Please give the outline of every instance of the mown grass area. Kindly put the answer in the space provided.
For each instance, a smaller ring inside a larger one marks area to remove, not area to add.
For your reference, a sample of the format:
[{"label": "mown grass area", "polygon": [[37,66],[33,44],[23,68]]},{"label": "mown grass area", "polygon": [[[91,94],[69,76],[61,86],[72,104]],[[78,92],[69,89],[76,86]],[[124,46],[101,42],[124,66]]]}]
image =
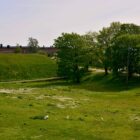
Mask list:
[{"label": "mown grass area", "polygon": [[57,66],[55,61],[51,59],[44,55],[34,54],[0,54],[0,81],[4,81],[19,80],[29,79],[44,78],[52,77],[56,76],[56,72]]},{"label": "mown grass area", "polygon": [[[0,84],[0,139],[5,140],[30,140],[34,139],[39,140],[136,140],[140,139],[140,81],[135,79],[129,82],[133,82],[133,84],[130,83],[126,86],[123,79],[113,79],[111,75],[104,77],[103,74],[96,74],[91,76],[87,76],[80,85],[74,85],[65,81],[50,82],[34,83],[27,83],[23,84],[19,83],[15,84]],[[45,116],[49,116],[49,118],[45,120]]]}]

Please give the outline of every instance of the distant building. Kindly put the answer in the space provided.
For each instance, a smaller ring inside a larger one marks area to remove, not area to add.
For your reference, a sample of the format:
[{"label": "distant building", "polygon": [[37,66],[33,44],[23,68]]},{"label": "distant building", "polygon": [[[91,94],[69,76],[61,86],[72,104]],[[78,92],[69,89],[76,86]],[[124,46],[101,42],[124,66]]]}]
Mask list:
[{"label": "distant building", "polygon": [[[9,46],[11,45],[3,46],[1,43],[0,46],[0,53],[15,53],[16,52],[16,48],[18,47],[15,46]],[[46,53],[50,56],[55,55],[53,54],[57,53],[58,49],[53,47],[41,47],[40,46],[39,51]],[[22,53],[26,54],[29,53],[29,50],[27,46],[20,46],[21,50],[21,54]]]}]

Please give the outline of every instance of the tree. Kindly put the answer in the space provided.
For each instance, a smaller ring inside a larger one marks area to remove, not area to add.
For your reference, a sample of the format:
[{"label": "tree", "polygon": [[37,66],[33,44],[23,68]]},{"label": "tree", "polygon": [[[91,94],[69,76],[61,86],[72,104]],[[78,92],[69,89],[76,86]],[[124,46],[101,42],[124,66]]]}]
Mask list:
[{"label": "tree", "polygon": [[126,24],[122,24],[119,32],[117,35],[118,36],[125,34],[140,34],[140,26],[133,24],[128,23]]},{"label": "tree", "polygon": [[14,52],[17,53],[21,53],[22,52],[21,45],[17,44]]},{"label": "tree", "polygon": [[96,32],[92,32],[90,31],[88,32],[84,35],[83,36],[86,42],[86,53],[88,53],[88,57],[85,58],[87,63],[85,65],[85,70],[88,71],[89,66],[97,66],[97,62],[96,64],[97,60],[97,39],[98,33]]},{"label": "tree", "polygon": [[37,44],[39,44],[37,39],[35,39],[31,37],[28,39],[28,45],[30,54],[31,53],[36,53],[38,51],[39,45]]},{"label": "tree", "polygon": [[[131,48],[132,47],[136,45],[132,44],[134,40],[135,43],[134,35],[135,36],[140,34],[140,26],[133,24],[126,23],[128,24],[126,24],[121,24],[120,29],[118,32],[112,40],[112,46],[115,46],[116,46],[115,48],[113,47],[113,53],[112,64],[113,73],[116,74],[117,74],[120,67],[121,69],[124,65],[124,61],[125,63],[126,61],[122,59],[129,56],[132,50],[131,49]],[[127,58],[127,62],[128,61],[130,60]],[[124,44],[119,44],[121,42]],[[117,50],[115,52],[114,48],[115,49]],[[120,40],[122,39],[124,38],[124,40]],[[129,46],[128,48],[125,46]],[[129,45],[128,42],[130,43],[130,44]],[[131,47],[130,48],[130,45],[131,44]],[[115,53],[116,52],[117,52],[117,54]],[[130,36],[131,35],[133,36]],[[129,75],[130,77],[130,74]]]},{"label": "tree", "polygon": [[133,34],[124,34],[124,35],[117,37],[115,41],[114,40],[113,53],[113,61],[112,70],[113,68],[115,72],[118,72],[119,68],[121,70],[126,70],[127,74],[127,76],[129,79],[132,75],[132,74],[136,72],[136,73],[140,73],[140,64],[139,66],[140,62],[140,45],[139,47],[140,41],[140,35],[135,34],[131,35]]},{"label": "tree", "polygon": [[111,63],[112,56],[113,58],[111,51],[112,53],[112,47],[111,49],[112,43],[112,41],[116,36],[120,30],[121,24],[118,22],[115,22],[111,23],[110,27],[105,27],[99,32],[98,39],[98,62],[101,64],[105,71],[105,75],[109,74],[108,73],[108,70],[111,65],[112,61]]},{"label": "tree", "polygon": [[86,43],[85,39],[81,36],[75,33],[62,33],[62,35],[55,40],[54,46],[59,49],[57,57],[58,57],[58,75],[67,77],[68,78],[72,80],[73,80],[73,82],[79,83],[81,78],[83,74],[83,68],[85,65],[86,61],[85,56],[86,58],[86,53],[85,49],[86,47]]}]

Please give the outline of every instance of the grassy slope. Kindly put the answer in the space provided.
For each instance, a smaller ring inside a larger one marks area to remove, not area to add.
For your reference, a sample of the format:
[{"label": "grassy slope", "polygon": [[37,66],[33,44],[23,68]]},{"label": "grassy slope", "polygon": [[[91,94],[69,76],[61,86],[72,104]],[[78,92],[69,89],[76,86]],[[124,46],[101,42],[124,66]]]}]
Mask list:
[{"label": "grassy slope", "polygon": [[[140,139],[140,83],[136,82],[127,87],[123,83],[123,81],[117,79],[116,81],[109,76],[106,78],[101,74],[87,77],[81,85],[71,85],[64,82],[38,83],[16,84],[1,84],[0,87],[1,89],[6,88],[11,90],[15,94],[7,94],[3,91],[0,95],[0,139],[5,140],[19,140],[17,139],[30,140],[34,139],[41,140],[107,140],[135,140]],[[49,115],[49,120],[42,120],[42,116]],[[24,90],[19,89],[24,87]]]},{"label": "grassy slope", "polygon": [[47,57],[43,55],[31,54],[27,55],[21,54],[0,54],[0,81],[2,81],[7,80],[5,81],[12,80],[20,80],[27,79],[44,78],[56,76],[56,65],[54,61]]}]

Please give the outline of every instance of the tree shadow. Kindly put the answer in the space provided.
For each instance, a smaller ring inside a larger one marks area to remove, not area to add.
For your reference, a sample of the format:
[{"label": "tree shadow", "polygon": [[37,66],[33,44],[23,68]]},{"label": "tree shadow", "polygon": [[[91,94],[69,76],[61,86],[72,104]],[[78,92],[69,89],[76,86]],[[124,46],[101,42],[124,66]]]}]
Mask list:
[{"label": "tree shadow", "polygon": [[[119,76],[115,77],[110,74],[106,76],[105,77],[104,73],[96,73],[94,74],[89,74],[85,76],[82,80],[80,84],[75,84],[69,81],[65,80],[54,81],[48,82],[37,82],[29,83],[19,84],[15,85],[15,87],[20,88],[18,87],[29,88],[48,88],[65,87],[63,88],[68,87],[72,89],[82,89],[95,92],[118,92],[125,91],[136,88],[140,88],[140,77],[133,77],[128,83],[127,85],[126,81],[126,77],[124,76]],[[14,85],[9,85],[13,87]],[[9,86],[7,85],[6,85],[7,87]]]},{"label": "tree shadow", "polygon": [[140,77],[136,76],[131,78],[127,84],[126,80],[126,76],[121,75],[116,77],[111,74],[110,74],[106,76],[105,77],[104,73],[97,73],[99,74],[95,74],[89,75],[83,79],[83,81],[79,86],[75,86],[75,88],[85,89],[90,91],[99,92],[119,92],[129,90],[136,88],[139,88],[140,86]]},{"label": "tree shadow", "polygon": [[28,83],[26,87],[35,88],[46,88],[53,87],[66,86],[70,86],[73,84],[71,82],[64,80],[60,80],[58,81],[59,80],[55,81],[43,82],[42,82]]}]

